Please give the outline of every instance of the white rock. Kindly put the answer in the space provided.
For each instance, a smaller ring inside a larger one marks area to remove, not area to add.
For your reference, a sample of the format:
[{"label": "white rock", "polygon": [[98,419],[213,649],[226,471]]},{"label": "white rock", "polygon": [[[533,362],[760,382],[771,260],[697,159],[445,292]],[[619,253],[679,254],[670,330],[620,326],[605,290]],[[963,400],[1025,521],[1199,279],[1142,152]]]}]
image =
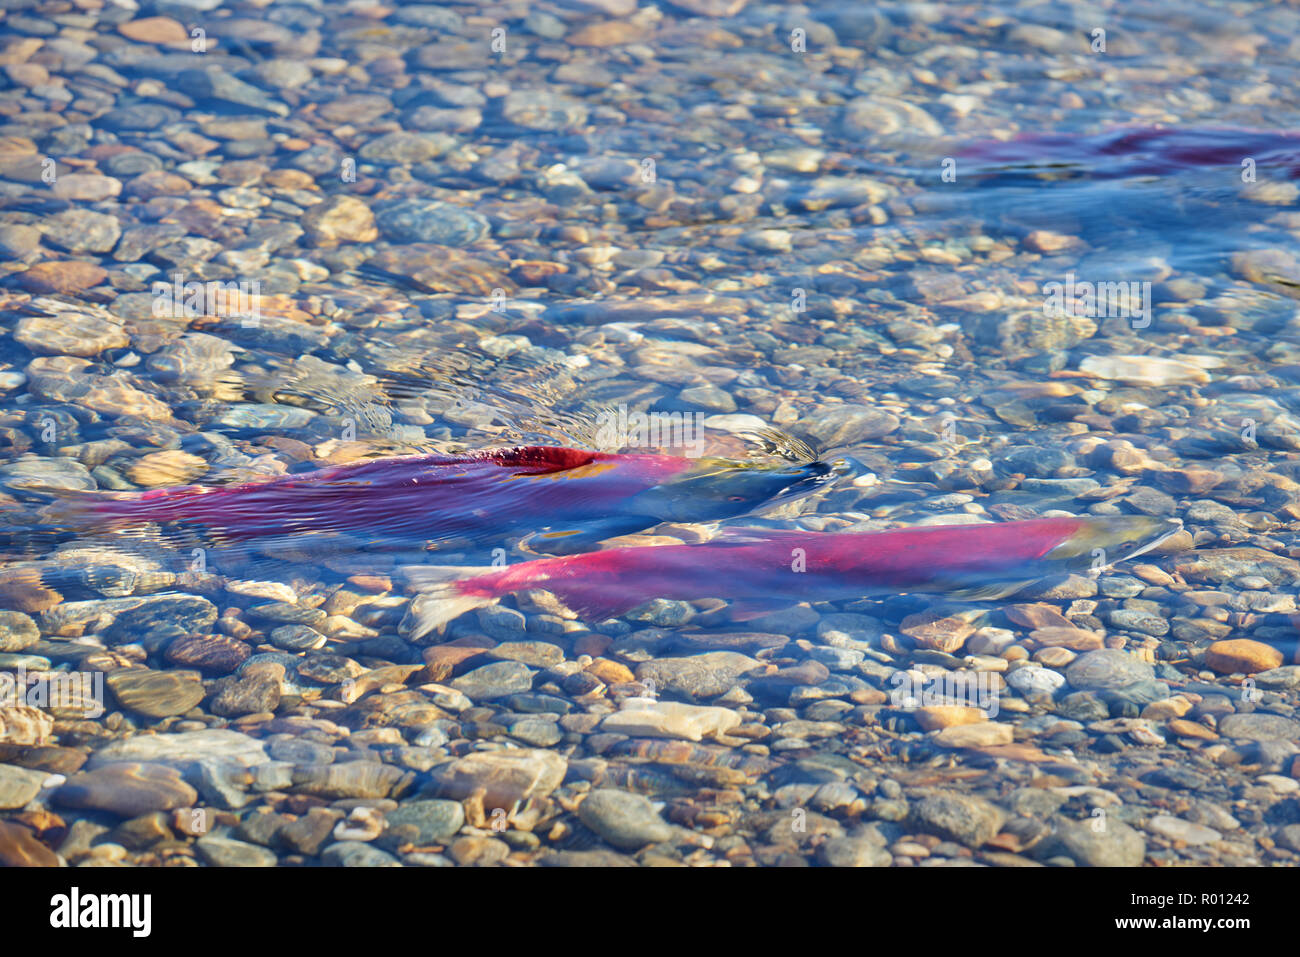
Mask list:
[{"label": "white rock", "polygon": [[111,742],[93,754],[88,764],[93,768],[120,761],[168,764],[179,767],[204,759],[216,759],[250,767],[266,763],[271,760],[260,741],[242,733],[226,729],[209,729],[179,733],[139,735]]},{"label": "white rock", "polygon": [[600,725],[604,731],[639,736],[678,738],[698,742],[704,738],[726,733],[741,724],[741,718],[737,713],[725,708],[641,699],[625,699],[622,710],[607,716]]},{"label": "white rock", "polygon": [[1006,677],[1007,684],[1024,694],[1039,693],[1053,693],[1064,685],[1065,681],[1064,675],[1051,669],[1033,666],[1026,666],[1009,673]]},{"label": "white rock", "polygon": [[763,429],[769,426],[763,419],[753,415],[740,413],[710,415],[702,420],[705,427],[733,433]]},{"label": "white rock", "polygon": [[1168,815],[1153,816],[1148,823],[1148,829],[1172,840],[1181,841],[1190,845],[1206,844],[1221,840],[1222,836],[1220,832],[1211,828],[1196,824]]},{"label": "white rock", "polygon": [[298,597],[295,591],[285,583],[265,581],[231,581],[226,584],[226,591],[239,595],[289,603],[296,603]]},{"label": "white rock", "polygon": [[1217,358],[1206,356],[1186,356],[1176,359],[1151,356],[1089,356],[1080,363],[1080,370],[1103,379],[1140,385],[1159,386],[1182,384],[1207,383],[1211,379],[1206,369],[1219,367],[1222,363]]}]

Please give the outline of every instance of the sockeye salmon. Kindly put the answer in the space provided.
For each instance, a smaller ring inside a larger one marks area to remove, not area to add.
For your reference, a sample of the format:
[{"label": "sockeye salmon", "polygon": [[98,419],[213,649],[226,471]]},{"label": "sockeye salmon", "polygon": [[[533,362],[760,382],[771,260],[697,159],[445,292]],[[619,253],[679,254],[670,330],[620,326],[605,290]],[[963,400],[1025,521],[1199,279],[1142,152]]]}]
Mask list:
[{"label": "sockeye salmon", "polygon": [[198,527],[219,542],[310,544],[312,536],[358,532],[378,548],[464,537],[499,545],[507,534],[545,528],[542,550],[566,552],[590,547],[602,539],[645,529],[664,521],[705,521],[740,515],[778,497],[783,498],[811,490],[833,473],[825,463],[764,465],[713,458],[692,458],[650,453],[615,454],[560,447],[531,446],[456,454],[439,454],[385,458],[229,486],[181,486],[136,493],[65,493],[44,513],[45,529],[74,532],[123,530],[156,522]]},{"label": "sockeye salmon", "polygon": [[548,590],[586,620],[599,620],[624,613],[651,599],[828,600],[907,592],[965,592],[975,597],[998,597],[1055,572],[1105,567],[1149,551],[1182,526],[1177,520],[1137,517],[1048,518],[992,524],[917,527],[877,532],[843,533],[730,529],[720,538],[706,543],[609,549],[577,556],[542,559],[498,569],[408,566],[401,570],[419,594],[413,601],[404,629],[417,639],[467,611],[493,603],[507,594],[533,589]]},{"label": "sockeye salmon", "polygon": [[1055,170],[1081,173],[1095,179],[1116,179],[1137,176],[1165,176],[1182,170],[1215,166],[1240,167],[1243,159],[1251,156],[1260,169],[1282,169],[1291,180],[1300,176],[1300,134],[1268,130],[1190,127],[1123,127],[1092,134],[1064,133],[1030,133],[1005,141],[978,142],[963,149],[957,155],[995,168],[988,172]]}]

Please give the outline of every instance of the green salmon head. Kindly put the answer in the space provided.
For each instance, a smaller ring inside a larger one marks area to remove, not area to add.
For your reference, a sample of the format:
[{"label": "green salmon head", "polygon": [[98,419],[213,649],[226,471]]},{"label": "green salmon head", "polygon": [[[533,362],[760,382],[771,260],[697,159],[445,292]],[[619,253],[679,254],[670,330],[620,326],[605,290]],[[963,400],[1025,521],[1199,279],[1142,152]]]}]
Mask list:
[{"label": "green salmon head", "polygon": [[1045,555],[1048,560],[1063,560],[1072,565],[1089,563],[1094,570],[1104,569],[1120,562],[1132,560],[1158,546],[1183,527],[1180,520],[1155,517],[1125,515],[1110,517],[1091,517],[1084,519],[1078,531]]},{"label": "green salmon head", "polygon": [[834,471],[828,463],[815,462],[777,466],[741,463],[723,459],[703,459],[681,477],[638,494],[628,501],[625,510],[667,521],[688,522],[709,521],[744,514],[773,499],[794,497],[811,491],[829,479]]}]

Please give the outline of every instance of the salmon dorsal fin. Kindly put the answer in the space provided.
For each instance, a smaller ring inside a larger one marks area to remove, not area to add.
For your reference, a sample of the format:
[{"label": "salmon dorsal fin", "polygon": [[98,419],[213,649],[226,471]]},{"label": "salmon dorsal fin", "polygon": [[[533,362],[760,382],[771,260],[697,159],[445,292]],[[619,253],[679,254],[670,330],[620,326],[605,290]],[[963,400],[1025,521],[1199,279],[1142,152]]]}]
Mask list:
[{"label": "salmon dorsal fin", "polygon": [[577,448],[554,446],[521,446],[511,448],[491,450],[482,456],[504,467],[514,468],[526,474],[541,474],[572,469],[587,465],[595,461],[599,453]]}]

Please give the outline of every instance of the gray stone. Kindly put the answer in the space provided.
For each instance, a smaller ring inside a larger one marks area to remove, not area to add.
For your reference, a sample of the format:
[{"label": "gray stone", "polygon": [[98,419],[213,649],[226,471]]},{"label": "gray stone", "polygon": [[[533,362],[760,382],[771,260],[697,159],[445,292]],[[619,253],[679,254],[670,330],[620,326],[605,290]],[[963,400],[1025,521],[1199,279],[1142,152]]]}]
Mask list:
[{"label": "gray stone", "polygon": [[691,699],[708,699],[724,694],[734,686],[741,675],[761,667],[761,662],[738,652],[716,651],[690,656],[665,658],[644,662],[636,667],[635,674],[638,681],[654,681],[656,694],[672,693]]},{"label": "gray stone", "polygon": [[405,802],[385,817],[387,827],[379,839],[379,843],[388,848],[393,849],[406,844],[424,846],[444,843],[457,833],[465,822],[463,806],[458,801],[434,799]]},{"label": "gray stone", "polygon": [[140,735],[108,743],[93,753],[87,766],[93,768],[116,762],[143,762],[169,765],[182,768],[205,759],[220,759],[234,762],[250,767],[270,761],[260,741],[242,733],[226,729],[210,729],[177,733]]},{"label": "gray stone", "polygon": [[1155,674],[1152,665],[1124,651],[1115,649],[1100,649],[1083,653],[1066,670],[1066,677],[1072,687],[1091,690],[1100,689],[1116,689],[1142,681],[1154,680]]},{"label": "gray stone", "polygon": [[588,108],[583,102],[572,97],[542,89],[523,89],[509,92],[502,102],[501,110],[503,118],[508,122],[526,129],[540,131],[555,131],[582,126],[587,122]]},{"label": "gray stone", "polygon": [[534,672],[522,663],[514,661],[502,661],[477,668],[451,681],[451,687],[463,693],[474,702],[492,700],[531,690]]},{"label": "gray stone", "polygon": [[282,117],[289,116],[289,106],[272,98],[256,87],[242,81],[226,71],[218,69],[193,69],[184,71],[176,78],[177,85],[181,91],[199,101],[210,100],[230,105],[245,107]]},{"label": "gray stone", "polygon": [[892,862],[892,856],[889,851],[870,840],[851,837],[833,837],[826,840],[819,849],[819,856],[824,866],[837,867],[888,867]]},{"label": "gray stone", "polygon": [[278,648],[293,652],[318,650],[324,646],[327,640],[326,636],[305,624],[290,624],[278,627],[272,630],[269,636],[271,644]]},{"label": "gray stone", "polygon": [[925,797],[914,807],[913,815],[919,827],[927,832],[974,847],[981,846],[997,834],[1006,817],[1002,809],[978,797],[953,791],[941,791]]},{"label": "gray stone", "polygon": [[1102,821],[1104,826],[1096,828],[1093,821],[1063,820],[1059,822],[1053,835],[1043,841],[1035,850],[1040,859],[1059,855],[1067,857],[1082,866],[1099,867],[1136,867],[1141,865],[1145,856],[1146,844],[1140,833],[1111,815]]},{"label": "gray stone", "polygon": [[835,447],[852,445],[880,438],[897,430],[901,424],[899,419],[891,413],[875,407],[847,403],[820,407],[810,416],[799,422],[800,429],[823,447]]},{"label": "gray stone", "polygon": [[1002,452],[994,462],[995,470],[1002,474],[1021,474],[1032,477],[1045,478],[1050,477],[1062,469],[1072,467],[1075,463],[1074,457],[1068,452],[1059,448],[1048,446],[1014,446]]},{"label": "gray stone", "polygon": [[1170,627],[1169,621],[1163,617],[1135,609],[1120,608],[1110,612],[1108,618],[1111,625],[1118,629],[1154,636],[1162,636],[1168,634]]},{"label": "gray stone", "polygon": [[480,214],[452,204],[422,199],[410,199],[401,201],[378,212],[376,222],[385,237],[396,242],[427,242],[450,246],[464,246],[478,241],[487,235],[490,227],[487,219]]},{"label": "gray stone", "polygon": [[210,866],[225,867],[275,867],[278,858],[273,852],[264,847],[229,838],[206,836],[196,841],[195,848],[202,859]]},{"label": "gray stone", "polygon": [[187,782],[195,787],[207,803],[226,809],[239,809],[250,803],[254,798],[243,790],[252,782],[252,776],[247,768],[235,763],[211,758],[196,763],[186,775]]},{"label": "gray stone", "polygon": [[1274,836],[1275,842],[1279,845],[1295,852],[1300,853],[1300,824],[1289,824],[1278,829]]},{"label": "gray stone", "polygon": [[1300,740],[1300,722],[1282,716],[1258,712],[1227,715],[1218,721],[1218,731],[1223,737],[1259,741],[1274,741],[1278,740],[1295,741]]},{"label": "gray stone", "polygon": [[405,131],[395,131],[378,137],[366,143],[360,150],[361,157],[367,161],[399,165],[413,165],[426,162],[445,152],[456,141],[445,134],[416,133]]},{"label": "gray stone", "polygon": [[613,846],[623,850],[636,850],[648,844],[665,842],[672,836],[672,829],[659,815],[647,797],[614,789],[598,789],[589,793],[579,807],[578,814],[581,821]]},{"label": "gray stone", "polygon": [[563,734],[554,719],[531,716],[515,719],[507,727],[508,733],[513,737],[535,747],[552,747],[562,740]]},{"label": "gray stone", "polygon": [[71,252],[106,252],[112,249],[120,237],[122,231],[119,221],[114,216],[81,208],[75,208],[44,218],[40,224],[45,240],[49,243]]},{"label": "gray stone", "polygon": [[352,841],[343,841],[331,845],[322,851],[321,858],[324,866],[337,867],[398,867],[403,865],[393,856],[364,842]]}]

